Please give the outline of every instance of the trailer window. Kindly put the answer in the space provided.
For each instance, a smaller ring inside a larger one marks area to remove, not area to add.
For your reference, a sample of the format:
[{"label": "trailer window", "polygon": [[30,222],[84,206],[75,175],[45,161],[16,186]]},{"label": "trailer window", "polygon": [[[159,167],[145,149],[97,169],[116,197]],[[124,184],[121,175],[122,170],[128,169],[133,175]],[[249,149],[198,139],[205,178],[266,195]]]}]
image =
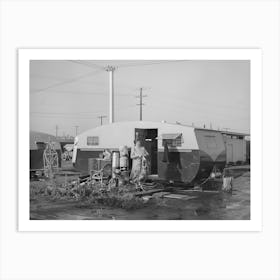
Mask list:
[{"label": "trailer window", "polygon": [[92,146],[100,145],[99,144],[99,137],[97,136],[88,136],[87,139],[87,145]]},{"label": "trailer window", "polygon": [[166,142],[169,147],[181,147],[183,142],[182,136],[181,132],[180,134],[163,134],[162,137],[162,146],[165,146]]}]

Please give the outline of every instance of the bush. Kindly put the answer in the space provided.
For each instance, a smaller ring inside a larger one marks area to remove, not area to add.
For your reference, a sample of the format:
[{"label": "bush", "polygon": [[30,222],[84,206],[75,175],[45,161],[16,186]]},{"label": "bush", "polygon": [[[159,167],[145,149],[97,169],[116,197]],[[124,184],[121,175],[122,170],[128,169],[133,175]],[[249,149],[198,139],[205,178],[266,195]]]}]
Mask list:
[{"label": "bush", "polygon": [[137,209],[143,207],[145,203],[143,199],[136,196],[135,195],[133,191],[135,187],[131,185],[125,185],[127,186],[115,187],[114,187],[108,190],[95,190],[91,193],[89,197],[83,197],[83,201],[84,201],[83,205],[80,207],[91,207],[93,204],[106,205],[106,206],[122,208],[128,210]]},{"label": "bush", "polygon": [[34,199],[39,195],[43,195],[45,192],[46,186],[42,184],[33,184],[31,185],[30,186],[30,199]]}]

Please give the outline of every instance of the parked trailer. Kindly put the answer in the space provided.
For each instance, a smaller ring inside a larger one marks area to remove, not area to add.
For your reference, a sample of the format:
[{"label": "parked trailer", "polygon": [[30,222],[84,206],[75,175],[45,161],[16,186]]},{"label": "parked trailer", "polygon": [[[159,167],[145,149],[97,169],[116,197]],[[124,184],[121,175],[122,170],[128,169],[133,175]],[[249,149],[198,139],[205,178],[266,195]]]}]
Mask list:
[{"label": "parked trailer", "polygon": [[226,148],[226,160],[227,164],[231,164],[242,163],[248,162],[248,158],[251,156],[248,154],[251,150],[248,150],[246,137],[249,135],[240,133],[232,132],[223,132],[225,131],[221,132],[223,135]]},{"label": "parked trailer", "polygon": [[131,149],[136,139],[140,140],[150,155],[151,167],[151,174],[158,175],[159,179],[189,184],[201,179],[209,177],[214,167],[222,171],[226,163],[226,151],[222,133],[215,131],[185,126],[177,124],[173,124],[154,122],[137,121],[135,122],[119,122],[97,127],[89,130],[77,136],[74,143],[73,162],[74,166],[80,171],[84,173],[88,173],[88,158],[98,158],[104,149],[118,150],[120,146],[126,145]]},{"label": "parked trailer", "polygon": [[59,168],[61,165],[61,150],[60,143],[56,141],[56,140],[55,136],[48,134],[40,132],[32,131],[30,131],[30,137],[29,141],[30,145],[30,171],[44,170],[43,154],[46,147],[46,143],[50,141],[54,143],[54,145],[55,149],[58,154],[59,162]]}]

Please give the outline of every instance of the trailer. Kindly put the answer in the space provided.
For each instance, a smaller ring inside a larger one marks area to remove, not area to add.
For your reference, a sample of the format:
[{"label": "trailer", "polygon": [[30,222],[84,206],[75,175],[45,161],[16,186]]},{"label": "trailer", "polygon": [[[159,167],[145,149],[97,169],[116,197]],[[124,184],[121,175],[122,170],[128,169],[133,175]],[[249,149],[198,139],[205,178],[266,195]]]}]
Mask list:
[{"label": "trailer", "polygon": [[94,128],[86,131],[75,138],[72,162],[76,169],[83,173],[88,173],[88,162],[90,158],[98,158],[105,148],[113,151],[118,150],[120,146],[126,145],[130,151],[134,144],[136,139],[139,140],[149,153],[151,165],[150,173],[157,176],[159,180],[165,180],[190,184],[198,180],[209,177],[213,169],[222,171],[226,163],[226,150],[224,140],[222,134],[216,131],[185,126],[178,124],[170,124],[162,122],[133,121],[135,122],[118,122]]}]

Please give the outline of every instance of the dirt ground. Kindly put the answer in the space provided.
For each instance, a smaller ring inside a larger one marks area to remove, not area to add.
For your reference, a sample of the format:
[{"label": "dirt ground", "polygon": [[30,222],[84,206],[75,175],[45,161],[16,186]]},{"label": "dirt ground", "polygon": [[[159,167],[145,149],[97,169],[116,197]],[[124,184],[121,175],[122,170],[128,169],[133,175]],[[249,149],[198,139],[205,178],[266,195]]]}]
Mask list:
[{"label": "dirt ground", "polygon": [[85,207],[80,201],[58,200],[53,200],[45,196],[38,197],[30,201],[30,219],[43,220],[101,220],[107,219],[126,220],[246,220],[250,219],[250,171],[237,169],[232,171],[235,175],[233,182],[233,193],[215,192],[206,192],[185,190],[181,190],[179,194],[173,193],[167,197],[162,197],[163,193],[155,195],[156,198],[151,199],[139,209],[128,210],[95,204]]}]

